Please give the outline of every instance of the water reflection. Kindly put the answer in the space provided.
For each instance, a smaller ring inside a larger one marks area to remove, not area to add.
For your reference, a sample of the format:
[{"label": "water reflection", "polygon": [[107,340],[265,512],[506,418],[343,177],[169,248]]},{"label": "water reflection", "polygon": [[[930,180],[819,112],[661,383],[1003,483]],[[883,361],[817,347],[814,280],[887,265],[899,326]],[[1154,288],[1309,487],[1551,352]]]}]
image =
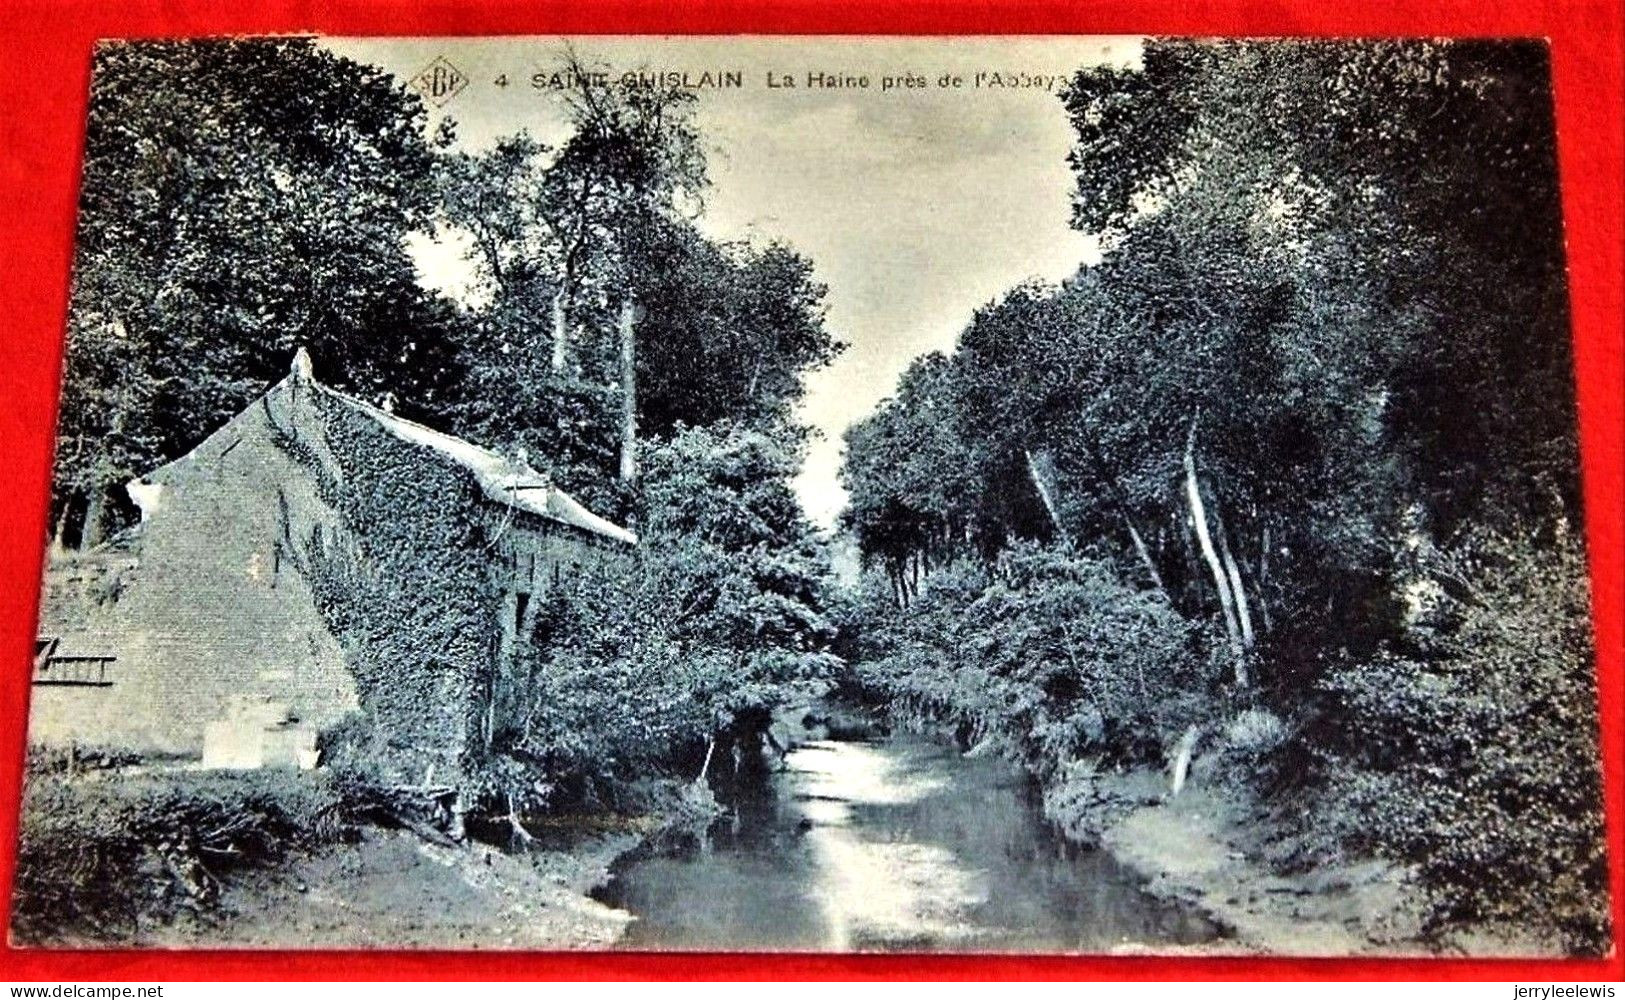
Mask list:
[{"label": "water reflection", "polygon": [[636,915],[623,946],[633,948],[821,950],[1110,951],[1127,944],[1191,943],[1214,936],[1205,921],[1149,898],[1109,856],[1072,849],[1045,824],[1025,778],[1002,761],[967,759],[953,749],[919,737],[899,736],[876,742],[817,741],[799,746],[786,757],[784,771],[734,803],[736,814],[701,838],[690,838],[627,858],[599,897]]}]

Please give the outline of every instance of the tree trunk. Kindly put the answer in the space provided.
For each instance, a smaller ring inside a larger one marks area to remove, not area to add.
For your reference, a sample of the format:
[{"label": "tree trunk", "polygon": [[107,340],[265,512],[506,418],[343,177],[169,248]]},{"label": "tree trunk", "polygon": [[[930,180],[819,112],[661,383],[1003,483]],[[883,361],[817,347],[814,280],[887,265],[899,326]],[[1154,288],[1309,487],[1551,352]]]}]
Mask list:
[{"label": "tree trunk", "polygon": [[1029,476],[1052,523],[1057,540],[1064,546],[1070,547],[1070,540],[1063,528],[1053,496],[1049,487],[1046,483],[1033,454],[1030,450],[1024,450],[1024,454]]},{"label": "tree trunk", "polygon": [[100,544],[104,538],[103,523],[105,519],[105,509],[106,487],[98,485],[92,485],[88,492],[86,509],[80,535],[80,551],[86,551]]},{"label": "tree trunk", "polygon": [[621,384],[622,392],[621,423],[620,479],[629,484],[637,479],[636,367],[634,309],[634,303],[629,293],[622,301],[619,315]]},{"label": "tree trunk", "polygon": [[1265,590],[1268,578],[1270,536],[1270,528],[1266,523],[1261,530],[1259,568],[1255,587],[1263,624],[1266,632],[1273,632],[1273,623]]},{"label": "tree trunk", "polygon": [[[105,442],[97,455],[87,495],[87,506],[80,536],[80,548],[83,552],[101,544],[105,537],[106,503],[109,491],[117,477],[117,470],[108,454],[108,446]],[[122,441],[128,424],[130,401],[130,389],[128,381],[121,381],[112,417],[109,438],[113,441]]]},{"label": "tree trunk", "polygon": [[565,287],[561,287],[553,296],[551,309],[552,337],[550,366],[553,374],[563,374],[568,358],[568,330]]},{"label": "tree trunk", "polygon": [[716,746],[716,738],[713,736],[708,743],[706,752],[702,767],[694,783],[697,785],[703,784],[706,779]]},{"label": "tree trunk", "polygon": [[73,504],[73,498],[70,494],[64,501],[53,526],[52,535],[49,544],[49,552],[52,557],[60,557],[66,550],[65,538],[70,515],[70,511]]},{"label": "tree trunk", "polygon": [[1158,591],[1167,596],[1167,589],[1144,540],[1126,511],[1122,511],[1122,517],[1136,551],[1152,582]]},{"label": "tree trunk", "polygon": [[533,842],[534,838],[523,826],[511,791],[506,793],[506,799],[508,810],[506,820],[509,827],[510,848],[517,850],[528,846]]},{"label": "tree trunk", "polygon": [[1215,502],[1213,511],[1218,537],[1220,556],[1232,589],[1244,648],[1249,651],[1255,647],[1255,637],[1249,603],[1241,572],[1237,562],[1233,557],[1228,541],[1228,531],[1223,518],[1221,506]]},{"label": "tree trunk", "polygon": [[1086,440],[1086,446],[1097,478],[1105,488],[1110,502],[1123,521],[1136,552],[1155,587],[1171,600],[1164,582],[1145,542],[1134,521],[1117,479],[1111,472],[1093,440]]},{"label": "tree trunk", "polygon": [[1197,422],[1193,419],[1187,441],[1184,458],[1187,497],[1193,524],[1201,553],[1212,575],[1219,598],[1227,633],[1235,660],[1235,674],[1237,686],[1246,686],[1248,681],[1245,660],[1245,650],[1228,579],[1210,535],[1195,464],[1194,447]]},{"label": "tree trunk", "polygon": [[1171,769],[1171,796],[1176,796],[1180,793],[1187,778],[1190,761],[1199,732],[1196,726],[1192,725],[1185,730],[1177,744]]}]

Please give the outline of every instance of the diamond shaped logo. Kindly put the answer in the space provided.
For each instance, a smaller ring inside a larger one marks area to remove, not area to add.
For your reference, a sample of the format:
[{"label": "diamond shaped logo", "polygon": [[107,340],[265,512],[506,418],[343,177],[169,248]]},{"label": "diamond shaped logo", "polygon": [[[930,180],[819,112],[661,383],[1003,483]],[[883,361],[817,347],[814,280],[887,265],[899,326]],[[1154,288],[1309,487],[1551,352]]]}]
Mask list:
[{"label": "diamond shaped logo", "polygon": [[411,87],[427,101],[437,107],[444,105],[464,89],[469,83],[469,78],[442,56],[435,59],[410,81]]}]

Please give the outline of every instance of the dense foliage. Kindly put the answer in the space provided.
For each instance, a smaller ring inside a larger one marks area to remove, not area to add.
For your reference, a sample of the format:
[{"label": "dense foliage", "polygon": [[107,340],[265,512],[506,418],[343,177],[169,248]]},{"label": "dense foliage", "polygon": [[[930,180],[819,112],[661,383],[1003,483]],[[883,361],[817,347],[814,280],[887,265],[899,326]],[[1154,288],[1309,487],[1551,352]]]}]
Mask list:
[{"label": "dense foliage", "polygon": [[302,381],[286,387],[293,393],[310,393],[324,445],[318,452],[295,424],[276,425],[272,406],[263,408],[286,449],[314,480],[320,498],[339,516],[331,529],[297,511],[281,510],[280,548],[309,584],[318,611],[341,644],[367,724],[354,730],[368,745],[366,754],[393,782],[414,783],[436,774],[443,784],[480,775],[482,692],[495,654],[498,604],[491,595],[488,562],[493,524],[478,486],[466,472],[428,458],[349,405]]},{"label": "dense foliage", "polygon": [[721,750],[753,754],[776,706],[816,689],[832,671],[822,549],[791,491],[805,433],[792,423],[806,373],[830,362],[842,348],[823,324],[823,295],[809,261],[784,245],[720,244],[704,237],[694,222],[708,180],[689,93],[584,82],[565,99],[571,131],[555,149],[518,134],[479,154],[451,153],[441,162],[442,225],[470,236],[470,257],[486,299],[464,306],[463,377],[447,396],[450,425],[477,439],[523,452],[597,512],[631,523],[641,536],[635,557],[570,580],[551,596],[525,674],[536,679],[527,718],[512,736],[510,753],[541,771],[540,789],[552,802],[607,797],[635,776],[692,764]]},{"label": "dense foliage", "polygon": [[[1432,898],[1432,928],[1543,928],[1575,952],[1606,942],[1594,686],[1579,520],[1573,399],[1546,51],[1532,42],[1146,43],[1140,66],[1080,71],[1056,109],[1072,125],[1073,225],[1100,237],[1104,256],[1056,287],[1025,283],[976,312],[951,352],[919,358],[887,402],[846,436],[847,526],[873,570],[855,596],[830,593],[826,554],[789,487],[805,441],[793,418],[806,375],[837,356],[811,263],[788,246],[718,244],[698,226],[708,175],[690,93],[585,82],[564,96],[565,137],[554,147],[517,134],[475,154],[427,132],[421,101],[389,78],[299,39],[110,45],[97,52],[55,494],[58,541],[91,545],[113,524],[115,485],[182,454],[280,378],[299,344],[341,388],[533,462],[593,508],[638,530],[636,552],[572,576],[546,597],[525,663],[525,712],[499,739],[469,740],[495,669],[498,607],[467,477],[426,470],[377,432],[329,426],[343,455],[292,453],[306,461],[343,531],[284,538],[351,659],[369,718],[346,734],[357,757],[460,769],[496,809],[604,803],[641,774],[682,774],[758,746],[773,711],[840,678],[887,700],[898,717],[949,724],[967,742],[1005,750],[1057,789],[1092,767],[1177,766],[1199,745],[1227,747],[1260,793],[1314,804],[1299,820],[1413,869]],[[326,823],[332,803],[262,800],[250,781],[223,791],[113,782],[32,791],[18,891],[68,929],[124,920],[86,887],[152,877],[161,896],[192,877],[190,843],[248,813],[265,843],[222,847],[268,857]],[[455,304],[419,286],[406,238],[431,233],[466,238],[478,292]],[[833,648],[862,662],[844,675]]]},{"label": "dense foliage", "polygon": [[990,740],[1003,744],[1039,776],[1050,779],[1072,761],[1091,759],[1103,765],[1157,763],[1188,727],[1207,720],[1220,677],[1219,664],[1206,662],[1199,624],[1178,615],[1155,595],[1124,584],[1107,563],[1051,549],[1022,544],[1001,556],[991,568],[963,560],[928,576],[907,614],[879,614],[867,624],[865,681],[886,691],[893,714],[951,724],[967,744]]},{"label": "dense foliage", "polygon": [[334,842],[346,835],[351,820],[341,782],[325,775],[314,779],[289,772],[170,774],[99,780],[31,769],[25,786],[15,882],[13,933],[26,944],[66,944],[103,939],[138,940],[143,932],[181,918],[212,918],[222,877],[242,868],[275,863],[292,850]]},{"label": "dense foliage", "polygon": [[[1148,42],[1141,67],[1083,70],[1062,97],[1073,130],[1074,224],[1102,237],[1105,256],[1056,288],[1024,284],[977,312],[952,353],[919,359],[886,404],[847,434],[848,527],[887,584],[871,594],[892,637],[862,669],[890,695],[929,700],[1003,731],[1040,773],[1054,773],[1079,754],[1168,759],[1169,724],[1261,710],[1296,735],[1256,762],[1277,795],[1347,787],[1361,794],[1322,797],[1319,819],[1359,844],[1415,866],[1433,898],[1436,929],[1498,921],[1556,928],[1569,948],[1596,948],[1604,941],[1595,708],[1582,559],[1565,526],[1578,521],[1577,452],[1546,54],[1537,44],[1391,42],[1356,45]],[[1064,631],[1090,633],[1102,663],[1128,670],[1114,633],[1174,659],[1142,708],[1123,709],[1121,679],[1058,656]],[[1012,571],[1032,541],[1080,575],[1046,579]],[[961,565],[967,558],[989,568],[974,585]],[[1075,705],[1118,704],[1097,718]],[[1136,626],[1155,607],[1159,627]],[[1428,632],[1427,613],[1451,619]]]},{"label": "dense foliage", "polygon": [[98,48],[88,120],[54,499],[59,539],[94,544],[119,519],[109,509],[119,484],[185,452],[281,377],[296,346],[303,344],[338,385],[373,398],[396,397],[421,413],[445,379],[448,307],[420,288],[402,239],[430,219],[433,159],[421,103],[376,70],[330,55],[308,39],[114,43]]},{"label": "dense foliage", "polygon": [[1595,731],[1596,697],[1582,551],[1567,532],[1554,544],[1481,531],[1449,555],[1435,555],[1454,588],[1433,594],[1408,648],[1341,666],[1323,682],[1335,705],[1312,736],[1327,754],[1326,782],[1351,841],[1420,861],[1423,876],[1439,893],[1435,923],[1488,923],[1506,928],[1549,927],[1570,943],[1606,940],[1607,924],[1600,888],[1607,881],[1603,825],[1596,797],[1599,749]]},{"label": "dense foliage", "polygon": [[518,751],[545,766],[551,786],[579,795],[583,779],[603,790],[682,761],[695,766],[718,751],[754,753],[775,707],[822,691],[835,671],[824,556],[788,485],[797,453],[782,440],[735,427],[685,430],[650,452],[645,481],[643,545],[630,566],[611,565],[570,582],[551,601],[534,649],[536,685]]}]

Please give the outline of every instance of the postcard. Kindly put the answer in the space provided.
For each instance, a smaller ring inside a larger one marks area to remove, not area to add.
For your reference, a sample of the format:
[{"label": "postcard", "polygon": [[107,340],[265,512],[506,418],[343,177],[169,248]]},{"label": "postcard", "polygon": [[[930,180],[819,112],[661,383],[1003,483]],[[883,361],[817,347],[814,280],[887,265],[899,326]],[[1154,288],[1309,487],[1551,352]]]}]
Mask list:
[{"label": "postcard", "polygon": [[1529,40],[1229,40],[1163,37],[278,37],[105,41],[94,54],[43,594],[33,670],[11,939],[25,947],[468,949],[1332,956],[1599,956],[1611,937],[1569,309],[1548,47]]}]

